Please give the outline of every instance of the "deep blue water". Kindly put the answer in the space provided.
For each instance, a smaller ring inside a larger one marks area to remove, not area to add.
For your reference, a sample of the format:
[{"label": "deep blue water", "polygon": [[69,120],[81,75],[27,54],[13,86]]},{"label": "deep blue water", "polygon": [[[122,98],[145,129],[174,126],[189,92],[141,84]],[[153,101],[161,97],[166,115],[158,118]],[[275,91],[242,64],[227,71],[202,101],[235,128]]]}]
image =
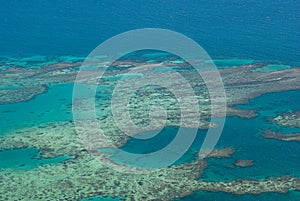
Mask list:
[{"label": "deep blue water", "polygon": [[67,0],[63,1],[55,0],[51,1],[41,0],[20,1],[11,0],[9,1],[1,1],[0,14],[0,55],[81,55],[85,56],[103,41],[119,33],[133,29],[149,27],[170,29],[182,33],[195,40],[202,46],[214,57],[218,56],[223,57],[257,58],[261,60],[275,60],[293,62],[299,62],[300,54],[300,22],[300,2],[293,0],[271,0],[257,1],[235,0],[231,1],[221,0],[206,1],[202,0],[190,0],[180,1],[158,0],[141,1],[135,0],[111,1],[80,0],[76,1]]}]

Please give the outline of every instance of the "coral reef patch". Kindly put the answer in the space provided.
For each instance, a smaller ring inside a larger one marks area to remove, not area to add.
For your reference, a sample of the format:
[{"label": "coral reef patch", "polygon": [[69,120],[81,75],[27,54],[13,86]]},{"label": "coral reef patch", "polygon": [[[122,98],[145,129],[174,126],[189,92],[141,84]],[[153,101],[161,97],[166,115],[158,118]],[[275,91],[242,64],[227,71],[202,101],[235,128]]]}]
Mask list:
[{"label": "coral reef patch", "polygon": [[270,119],[270,121],[279,125],[285,126],[292,127],[300,128],[300,111],[294,111],[296,112],[291,112],[282,114]]}]

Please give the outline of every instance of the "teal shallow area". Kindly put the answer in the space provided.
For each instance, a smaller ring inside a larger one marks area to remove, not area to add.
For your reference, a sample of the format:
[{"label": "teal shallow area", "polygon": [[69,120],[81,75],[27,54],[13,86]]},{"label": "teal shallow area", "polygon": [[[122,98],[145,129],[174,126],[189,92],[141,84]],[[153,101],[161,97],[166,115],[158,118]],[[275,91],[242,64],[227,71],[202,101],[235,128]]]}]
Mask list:
[{"label": "teal shallow area", "polygon": [[33,99],[28,101],[10,104],[0,105],[0,122],[6,122],[0,126],[0,135],[10,131],[13,131],[18,128],[28,127],[50,122],[67,121],[72,120],[71,106],[72,96],[73,84],[61,84],[50,86],[47,92],[37,96]]},{"label": "teal shallow area", "polygon": [[29,169],[37,167],[40,165],[49,164],[53,164],[62,162],[65,160],[69,159],[69,156],[60,156],[53,158],[40,158],[40,155],[37,149],[33,148],[22,148],[18,149],[0,150],[0,162],[1,160],[0,166],[0,170],[1,168],[16,169]]},{"label": "teal shallow area", "polygon": [[276,71],[283,70],[291,68],[292,67],[288,65],[278,64],[269,64],[261,68],[255,69],[252,71],[257,72],[272,72]]}]

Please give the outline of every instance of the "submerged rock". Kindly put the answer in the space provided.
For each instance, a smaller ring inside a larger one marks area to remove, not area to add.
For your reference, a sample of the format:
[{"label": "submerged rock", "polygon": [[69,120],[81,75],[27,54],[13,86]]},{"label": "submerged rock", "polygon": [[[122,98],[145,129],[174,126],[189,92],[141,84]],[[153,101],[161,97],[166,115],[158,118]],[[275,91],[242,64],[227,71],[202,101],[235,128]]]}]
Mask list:
[{"label": "submerged rock", "polygon": [[234,165],[240,167],[249,167],[254,165],[253,160],[238,160],[236,161],[235,161]]}]

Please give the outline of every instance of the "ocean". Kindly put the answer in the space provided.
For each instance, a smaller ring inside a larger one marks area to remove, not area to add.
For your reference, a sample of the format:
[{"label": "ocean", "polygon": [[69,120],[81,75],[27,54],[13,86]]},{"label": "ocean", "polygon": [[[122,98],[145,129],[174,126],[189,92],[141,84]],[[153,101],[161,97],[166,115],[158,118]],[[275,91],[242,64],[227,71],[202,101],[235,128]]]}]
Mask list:
[{"label": "ocean", "polygon": [[238,0],[229,2],[224,0],[216,1],[200,1],[196,0],[172,1],[165,0],[161,1],[151,0],[142,3],[136,0],[110,1],[96,1],[92,0],[82,1],[46,1],[42,0],[20,1],[14,0],[10,1],[3,1],[0,10],[1,27],[0,32],[0,54],[12,56],[35,55],[81,55],[85,56],[103,41],[117,34],[134,29],[143,28],[158,28],[169,29],[184,34],[197,42],[213,57],[232,57],[293,62],[299,62],[299,46],[300,40],[299,17],[300,4],[296,1],[266,0],[261,2],[255,1],[243,1]]}]

